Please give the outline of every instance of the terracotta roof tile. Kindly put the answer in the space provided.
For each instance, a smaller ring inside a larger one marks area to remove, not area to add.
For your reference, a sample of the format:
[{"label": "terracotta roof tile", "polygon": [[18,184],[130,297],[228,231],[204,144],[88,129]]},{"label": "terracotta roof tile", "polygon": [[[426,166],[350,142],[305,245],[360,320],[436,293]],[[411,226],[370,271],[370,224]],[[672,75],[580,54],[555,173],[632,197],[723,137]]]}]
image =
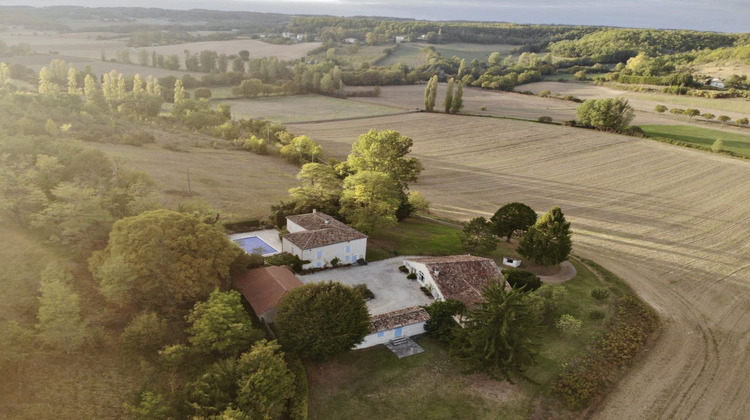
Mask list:
[{"label": "terracotta roof tile", "polygon": [[287,220],[297,224],[307,230],[298,232],[286,234],[282,237],[301,249],[310,249],[349,241],[358,239],[367,238],[367,236],[330,216],[320,212],[302,214],[300,215],[288,216]]},{"label": "terracotta roof tile", "polygon": [[376,333],[429,320],[430,316],[424,308],[420,307],[410,307],[387,313],[379,314],[371,317],[371,325],[370,329],[371,333]]},{"label": "terracotta roof tile", "polygon": [[293,273],[284,267],[276,266],[272,266],[248,270],[244,273],[237,276],[232,280],[234,284],[250,304],[257,315],[261,315],[276,306],[280,300],[288,291],[300,286],[303,284]]},{"label": "terracotta roof tile", "polygon": [[488,283],[503,278],[500,270],[492,259],[467,255],[460,255],[456,256],[430,257],[416,257],[406,260],[425,264],[431,277],[435,280],[440,291],[446,299],[457,299],[471,306],[482,301],[481,291]]}]

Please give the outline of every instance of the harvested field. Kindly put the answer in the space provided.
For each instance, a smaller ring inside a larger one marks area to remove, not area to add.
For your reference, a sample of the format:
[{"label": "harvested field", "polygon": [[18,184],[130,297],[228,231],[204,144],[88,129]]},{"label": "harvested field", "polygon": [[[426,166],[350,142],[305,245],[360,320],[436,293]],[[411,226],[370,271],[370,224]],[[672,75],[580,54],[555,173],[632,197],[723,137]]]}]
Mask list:
[{"label": "harvested field", "polygon": [[[250,58],[276,57],[281,60],[291,60],[304,57],[310,51],[320,46],[320,42],[299,43],[290,45],[281,45],[265,43],[260,41],[247,39],[238,39],[234,40],[214,41],[207,41],[150,47],[145,47],[149,54],[153,51],[158,54],[169,55],[174,54],[180,56],[180,62],[184,64],[185,49],[194,54],[204,50],[216,51],[219,54],[236,55],[242,50],[247,50],[250,54]],[[133,57],[137,57],[137,52],[135,52]]]},{"label": "harvested field", "polygon": [[383,105],[371,104],[351,100],[334,98],[321,95],[309,94],[311,95],[262,97],[249,99],[222,100],[221,103],[230,104],[235,118],[264,118],[268,120],[285,123],[367,117],[399,113],[404,113],[403,109]]},{"label": "harvested field", "polygon": [[[99,36],[110,38],[117,35],[110,33],[76,33],[60,34],[52,32],[48,33],[33,33],[16,34],[4,33],[0,34],[0,40],[9,45],[28,43],[32,51],[39,54],[48,54],[52,52],[64,56],[71,56],[96,60],[100,60],[103,51],[107,58],[115,58],[118,50],[128,49],[127,43],[129,39],[127,33],[116,39],[95,39]],[[132,58],[137,60],[136,55],[132,55]]]},{"label": "harvested field", "polygon": [[750,178],[750,162],[644,140],[572,128],[497,119],[426,114],[411,114],[331,123],[291,125],[290,130],[309,135],[321,143],[329,154],[344,157],[355,137],[371,128],[394,129],[414,139],[413,154],[425,164],[425,171],[413,189],[421,191],[433,204],[435,214],[463,220],[479,215],[488,216],[507,201],[522,201],[541,211],[560,205],[574,228],[574,252],[594,260],[624,279],[637,293],[659,312],[665,326],[654,346],[603,403],[595,417],[605,419],[634,418],[744,418],[750,410],[748,372],[750,368],[750,288],[750,196],[746,180]]}]

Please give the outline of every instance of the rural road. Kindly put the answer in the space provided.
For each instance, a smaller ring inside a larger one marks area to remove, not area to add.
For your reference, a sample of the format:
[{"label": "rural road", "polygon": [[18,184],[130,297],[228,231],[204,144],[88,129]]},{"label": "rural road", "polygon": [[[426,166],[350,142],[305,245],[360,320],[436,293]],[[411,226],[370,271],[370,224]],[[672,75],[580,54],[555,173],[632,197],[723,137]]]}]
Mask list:
[{"label": "rural road", "polygon": [[414,140],[413,153],[426,167],[413,189],[421,192],[431,203],[436,216],[461,220],[490,215],[503,203],[522,201],[540,212],[559,205],[572,225],[575,254],[594,260],[624,279],[638,294],[656,310],[664,323],[659,340],[599,406],[595,419],[745,419],[750,413],[750,258],[750,162],[656,142],[574,128],[558,127],[518,121],[439,115],[425,113],[319,125],[301,125],[294,128],[320,141],[326,150],[346,154],[351,147],[351,133],[363,133],[372,128],[396,130]]}]

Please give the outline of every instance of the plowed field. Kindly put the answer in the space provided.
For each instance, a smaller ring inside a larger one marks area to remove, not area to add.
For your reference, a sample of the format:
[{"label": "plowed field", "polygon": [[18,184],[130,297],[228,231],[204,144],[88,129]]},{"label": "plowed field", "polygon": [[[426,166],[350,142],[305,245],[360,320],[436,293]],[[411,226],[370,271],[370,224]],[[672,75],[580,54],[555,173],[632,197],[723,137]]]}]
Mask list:
[{"label": "plowed field", "polygon": [[664,329],[655,345],[604,402],[596,416],[603,419],[654,418],[730,419],[745,418],[750,411],[750,350],[750,162],[638,139],[571,128],[497,119],[423,114],[404,115],[330,123],[289,125],[291,130],[309,135],[321,143],[329,155],[346,156],[355,137],[371,128],[394,129],[414,139],[413,154],[426,165],[416,189],[431,200],[436,214],[461,219],[490,214],[507,201],[523,201],[541,212],[559,204],[573,225],[575,253],[594,259],[626,280],[664,319]]}]

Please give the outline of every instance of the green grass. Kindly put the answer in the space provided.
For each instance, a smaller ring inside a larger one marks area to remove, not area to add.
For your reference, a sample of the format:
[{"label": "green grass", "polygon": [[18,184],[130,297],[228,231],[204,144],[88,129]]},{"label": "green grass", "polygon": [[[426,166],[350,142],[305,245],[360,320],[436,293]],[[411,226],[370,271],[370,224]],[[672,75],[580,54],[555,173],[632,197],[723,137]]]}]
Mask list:
[{"label": "green grass", "polygon": [[[232,86],[218,86],[216,87],[209,87],[212,94],[210,100],[224,99],[237,97],[231,93]],[[189,93],[191,98],[194,98],[194,94],[195,88],[191,89],[185,89]]]},{"label": "green grass", "polygon": [[655,101],[665,105],[669,108],[680,107],[684,108],[709,109],[731,112],[744,113],[750,115],[750,101],[742,99],[715,99],[689,96],[685,96],[651,93],[626,92],[622,96],[628,98]]},{"label": "green grass", "polygon": [[[431,45],[445,58],[451,58],[455,56],[466,60],[467,64],[474,59],[482,60],[486,61],[492,52],[499,52],[504,55],[510,54],[511,50],[517,46],[513,45],[501,44],[482,44],[460,43],[452,43],[446,44]],[[423,50],[432,44],[420,43],[404,43],[399,45],[395,52],[378,64],[382,66],[391,66],[397,63],[403,63],[411,67],[415,67],[426,64],[426,57]]]},{"label": "green grass", "polygon": [[697,126],[697,122],[696,125],[646,125],[640,126],[648,136],[655,137],[661,137],[686,143],[710,147],[717,138],[722,138],[724,142],[724,150],[730,151],[745,156],[750,156],[750,135],[717,130]]},{"label": "green grass", "polygon": [[402,109],[318,95],[310,94],[309,95],[262,97],[252,99],[232,100],[220,101],[223,103],[230,104],[234,118],[263,118],[277,122],[285,123],[367,117],[403,112]]},{"label": "green grass", "polygon": [[307,364],[310,387],[309,409],[311,419],[375,419],[386,418],[409,419],[417,418],[440,419],[495,419],[501,412],[504,419],[527,419],[530,408],[530,399],[519,393],[518,388],[490,382],[492,389],[501,388],[508,397],[478,391],[472,378],[461,373],[462,367],[450,358],[444,346],[429,338],[423,337],[417,340],[427,351],[421,354],[399,359],[383,346],[348,353],[322,364]]},{"label": "green grass", "polygon": [[426,64],[426,57],[423,50],[426,46],[425,44],[413,43],[405,43],[399,45],[391,55],[378,63],[378,65],[390,67],[391,66],[398,63],[402,63],[410,67],[417,67]]}]

